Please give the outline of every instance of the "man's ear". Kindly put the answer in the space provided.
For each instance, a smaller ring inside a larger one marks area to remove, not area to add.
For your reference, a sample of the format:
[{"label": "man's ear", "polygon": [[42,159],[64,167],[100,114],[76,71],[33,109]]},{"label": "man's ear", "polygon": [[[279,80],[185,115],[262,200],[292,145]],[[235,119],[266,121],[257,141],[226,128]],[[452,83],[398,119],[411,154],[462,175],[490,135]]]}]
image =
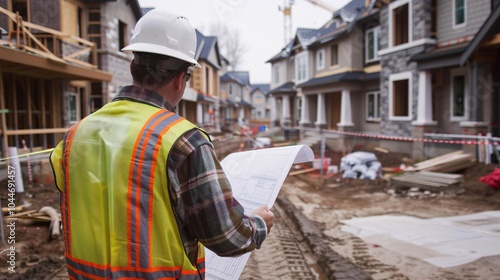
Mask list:
[{"label": "man's ear", "polygon": [[174,80],[174,85],[176,90],[180,90],[182,87],[182,81],[183,83],[182,79],[184,79],[184,72],[181,72],[179,73],[174,77],[173,82]]}]

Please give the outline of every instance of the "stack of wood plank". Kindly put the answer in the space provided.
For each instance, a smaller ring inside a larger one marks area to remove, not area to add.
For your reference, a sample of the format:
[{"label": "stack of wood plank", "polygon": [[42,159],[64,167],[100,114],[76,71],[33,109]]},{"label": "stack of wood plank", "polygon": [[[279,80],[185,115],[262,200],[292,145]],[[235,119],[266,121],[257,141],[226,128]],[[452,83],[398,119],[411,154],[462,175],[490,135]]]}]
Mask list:
[{"label": "stack of wood plank", "polygon": [[[15,214],[11,215],[4,215],[8,218],[16,218],[19,220],[35,222],[51,222],[51,218],[48,214],[44,212],[40,212],[39,210],[26,210],[28,211],[19,212]],[[8,208],[3,207],[2,210],[4,213],[8,213]],[[58,215],[59,219],[61,219],[60,214],[59,212]]]},{"label": "stack of wood plank", "polygon": [[417,188],[421,190],[425,190],[430,191],[434,193],[438,193],[445,192],[443,193],[455,192],[462,188],[464,180],[463,175],[457,174],[452,174],[435,172],[425,171],[419,171],[415,172],[406,172],[401,175],[392,177],[391,180],[391,185],[397,187],[413,188]]},{"label": "stack of wood plank", "polygon": [[465,169],[473,165],[475,161],[475,157],[470,154],[466,154],[461,150],[459,151],[453,152],[424,161],[418,163],[412,166],[406,168],[402,171],[419,171],[423,170],[437,172],[449,173]]}]

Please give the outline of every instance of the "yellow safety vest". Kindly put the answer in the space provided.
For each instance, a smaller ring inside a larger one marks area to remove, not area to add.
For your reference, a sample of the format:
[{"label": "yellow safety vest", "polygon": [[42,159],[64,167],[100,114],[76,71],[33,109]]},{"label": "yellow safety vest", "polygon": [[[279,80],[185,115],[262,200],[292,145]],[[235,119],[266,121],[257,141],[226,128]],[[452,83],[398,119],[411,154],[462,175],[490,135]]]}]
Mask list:
[{"label": "yellow safety vest", "polygon": [[75,279],[118,279],[123,278],[146,279],[193,279],[204,278],[205,267],[204,250],[200,243],[197,265],[193,265],[186,256],[174,213],[172,209],[166,172],[167,158],[172,146],[179,137],[196,126],[173,112],[137,102],[123,100],[109,103],[100,110],[76,124],[70,129],[51,155],[51,162],[56,179],[56,183],[62,194],[61,209],[66,247],[65,252],[69,276]]}]

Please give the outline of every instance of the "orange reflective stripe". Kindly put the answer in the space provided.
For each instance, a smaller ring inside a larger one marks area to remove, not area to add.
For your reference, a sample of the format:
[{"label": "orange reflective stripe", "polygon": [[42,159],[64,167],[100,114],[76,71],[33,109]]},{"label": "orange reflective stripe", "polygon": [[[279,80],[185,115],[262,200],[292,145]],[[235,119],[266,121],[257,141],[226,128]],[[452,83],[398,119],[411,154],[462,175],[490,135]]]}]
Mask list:
[{"label": "orange reflective stripe", "polygon": [[[132,241],[132,233],[133,223],[131,219],[133,215],[132,214],[132,204],[128,202],[127,207],[127,241],[128,245],[127,256],[127,261],[128,265],[132,265],[133,261],[132,246],[131,247]],[[133,151],[132,152],[134,156],[137,152],[141,141],[141,137],[144,133],[148,127],[149,122],[150,123],[159,116],[165,113],[165,111],[159,111],[150,117],[142,128],[136,140]],[[140,178],[135,177],[134,174],[135,167],[136,165],[134,161],[135,157],[131,160],[129,174],[129,187],[127,195],[127,200],[132,202],[132,194],[133,196],[132,188],[135,184],[134,183],[134,179],[139,180],[140,183]],[[135,238],[138,238],[137,233]],[[139,183],[136,184],[139,185]]]},{"label": "orange reflective stripe", "polygon": [[69,167],[70,155],[70,151],[75,134],[78,127],[82,121],[81,119],[79,122],[70,128],[65,136],[63,150],[62,163],[65,179],[65,186],[63,194],[63,201],[61,204],[62,215],[64,231],[64,237],[66,245],[65,248],[67,254],[71,254],[71,230],[70,223],[71,225],[70,216],[70,209],[69,205],[70,201],[70,176]]},{"label": "orange reflective stripe", "polygon": [[[128,216],[128,231],[127,233],[132,241],[128,246],[128,264],[132,266],[141,267],[148,267],[152,265],[152,258],[141,258],[141,251],[144,256],[151,256],[152,250],[152,215],[151,217],[152,210],[153,194],[156,164],[158,153],[161,147],[161,138],[172,126],[183,120],[180,116],[165,110],[163,110],[153,115],[144,125],[143,128],[137,138],[130,167],[131,173],[129,179],[128,200],[129,200],[127,208],[130,209]],[[141,214],[142,209],[148,209],[147,216]],[[143,250],[149,249],[148,253]]]},{"label": "orange reflective stripe", "polygon": [[[178,118],[166,126],[161,132],[157,142],[155,146],[153,157],[152,165],[150,173],[150,177],[149,185],[151,190],[155,189],[154,188],[154,176],[156,168],[158,155],[161,145],[162,140],[162,136],[172,127],[183,120],[182,118]],[[153,225],[153,200],[154,196],[152,190],[149,193],[149,199],[148,224],[148,240],[149,240],[148,244],[153,244],[152,239],[153,229],[152,231]],[[152,266],[153,246],[149,246],[149,262],[148,266]]]},{"label": "orange reflective stripe", "polygon": [[107,265],[101,265],[86,261],[79,260],[66,254],[68,271],[70,278],[76,279],[76,278],[80,279],[84,277],[88,279],[128,279],[197,279],[197,270],[186,270],[179,267],[165,267],[143,268],[131,267],[129,266],[123,267]]}]

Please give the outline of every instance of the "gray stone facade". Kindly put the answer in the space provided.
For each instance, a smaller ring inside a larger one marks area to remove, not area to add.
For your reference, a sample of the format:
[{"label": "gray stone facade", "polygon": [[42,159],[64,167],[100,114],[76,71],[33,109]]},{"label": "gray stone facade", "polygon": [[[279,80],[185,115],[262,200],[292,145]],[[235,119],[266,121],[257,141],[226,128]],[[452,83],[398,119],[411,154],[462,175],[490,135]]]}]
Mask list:
[{"label": "gray stone facade", "polygon": [[128,85],[132,83],[132,78],[130,74],[130,62],[132,59],[132,55],[121,52],[119,45],[119,22],[126,24],[127,28],[125,41],[127,45],[130,40],[130,35],[137,21],[127,0],[119,0],[112,2],[106,2],[101,5],[101,49],[99,50],[101,67],[104,70],[109,72],[114,76],[108,87],[109,93],[112,97],[120,87]]}]

